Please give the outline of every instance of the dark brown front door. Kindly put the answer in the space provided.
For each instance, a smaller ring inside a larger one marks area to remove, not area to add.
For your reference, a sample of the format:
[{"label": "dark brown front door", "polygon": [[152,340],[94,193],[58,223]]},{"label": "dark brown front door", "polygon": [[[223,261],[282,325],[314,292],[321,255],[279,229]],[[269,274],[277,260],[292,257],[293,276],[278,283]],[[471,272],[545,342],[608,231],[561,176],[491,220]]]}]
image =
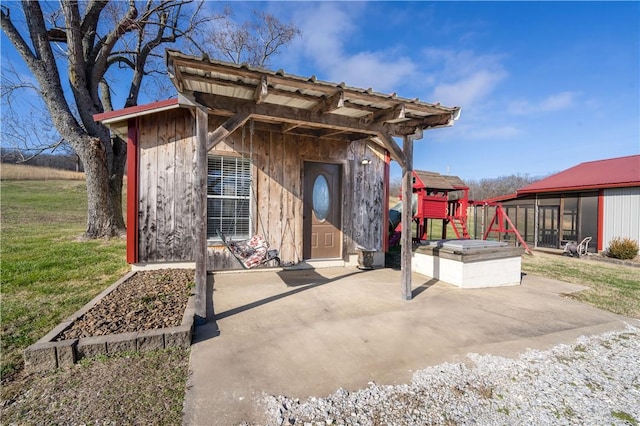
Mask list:
[{"label": "dark brown front door", "polygon": [[338,258],[342,256],[341,208],[341,166],[336,164],[304,162],[304,205],[303,209],[304,223],[304,249],[303,255],[304,259]]}]

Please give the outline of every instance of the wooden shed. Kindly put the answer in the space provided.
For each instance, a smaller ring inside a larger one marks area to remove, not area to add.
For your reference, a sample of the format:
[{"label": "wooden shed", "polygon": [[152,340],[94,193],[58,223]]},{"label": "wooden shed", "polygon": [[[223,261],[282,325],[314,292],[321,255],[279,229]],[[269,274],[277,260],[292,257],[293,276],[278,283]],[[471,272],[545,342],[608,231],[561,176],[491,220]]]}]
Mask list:
[{"label": "wooden shed", "polygon": [[[242,239],[261,234],[286,264],[311,266],[355,264],[359,248],[375,251],[378,265],[383,263],[387,229],[389,166],[391,160],[397,161],[403,169],[406,186],[411,192],[412,140],[422,138],[422,130],[452,125],[461,110],[372,91],[273,71],[188,56],[176,51],[167,51],[166,59],[170,76],[178,91],[178,98],[101,114],[94,117],[128,140],[127,259],[131,264],[195,265],[197,293],[203,295],[207,271],[242,268],[222,243],[217,231],[233,239]],[[204,300],[198,300],[197,315],[204,312]],[[403,149],[393,138],[403,138]]]}]

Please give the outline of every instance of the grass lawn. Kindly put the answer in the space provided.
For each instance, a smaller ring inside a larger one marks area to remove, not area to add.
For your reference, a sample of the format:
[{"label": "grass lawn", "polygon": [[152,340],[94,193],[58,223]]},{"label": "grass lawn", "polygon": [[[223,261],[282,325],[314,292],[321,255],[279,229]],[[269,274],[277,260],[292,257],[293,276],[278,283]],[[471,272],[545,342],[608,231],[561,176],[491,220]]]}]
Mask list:
[{"label": "grass lawn", "polygon": [[125,241],[121,239],[84,241],[78,239],[85,229],[86,213],[86,189],[83,181],[66,180],[62,181],[1,181],[0,186],[2,198],[1,214],[2,236],[0,251],[2,262],[1,276],[2,326],[2,379],[21,368],[22,362],[22,351],[124,274],[128,269],[125,259]]},{"label": "grass lawn", "polygon": [[568,282],[590,286],[588,290],[570,295],[572,298],[618,314],[640,319],[640,267],[624,265],[591,259],[587,257],[575,258],[535,251],[534,256],[523,256],[522,266],[523,272],[542,276]]}]

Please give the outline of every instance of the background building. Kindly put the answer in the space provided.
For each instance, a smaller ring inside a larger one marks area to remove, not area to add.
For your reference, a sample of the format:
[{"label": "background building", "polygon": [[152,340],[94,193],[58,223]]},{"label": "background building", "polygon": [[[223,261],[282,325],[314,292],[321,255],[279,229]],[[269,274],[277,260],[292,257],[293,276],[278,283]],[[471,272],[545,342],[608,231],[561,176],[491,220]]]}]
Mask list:
[{"label": "background building", "polygon": [[[491,202],[500,202],[507,214],[526,242],[533,247],[560,248],[570,241],[581,242],[584,238],[592,237],[589,247],[590,252],[606,250],[611,240],[617,237],[626,237],[640,242],[640,155],[635,155],[582,163],[521,188],[514,194],[490,200],[488,205],[477,204],[475,212],[475,235],[479,235],[487,226],[493,216]],[[499,238],[514,238],[511,234]]]}]

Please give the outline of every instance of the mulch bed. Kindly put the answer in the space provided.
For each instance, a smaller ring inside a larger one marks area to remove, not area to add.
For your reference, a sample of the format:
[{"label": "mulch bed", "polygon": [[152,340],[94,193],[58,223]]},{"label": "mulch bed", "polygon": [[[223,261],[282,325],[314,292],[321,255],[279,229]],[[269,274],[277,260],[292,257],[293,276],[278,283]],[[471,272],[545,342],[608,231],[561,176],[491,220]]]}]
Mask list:
[{"label": "mulch bed", "polygon": [[188,298],[192,294],[194,285],[194,270],[167,269],[154,271],[140,271],[121,284],[87,312],[74,322],[72,326],[60,334],[55,340],[62,340],[148,330],[180,326],[185,310]]}]

